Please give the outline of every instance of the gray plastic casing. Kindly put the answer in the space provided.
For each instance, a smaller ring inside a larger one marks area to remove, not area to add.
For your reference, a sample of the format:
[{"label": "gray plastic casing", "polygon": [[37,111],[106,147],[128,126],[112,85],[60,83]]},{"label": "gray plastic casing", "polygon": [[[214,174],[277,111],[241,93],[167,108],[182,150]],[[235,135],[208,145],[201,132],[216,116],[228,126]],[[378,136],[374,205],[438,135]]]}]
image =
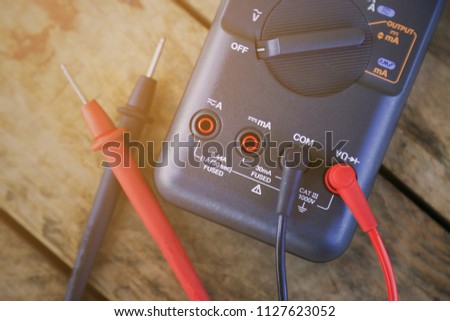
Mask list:
[{"label": "gray plastic casing", "polygon": [[[258,59],[256,49],[264,21],[279,1],[257,1],[223,0],[176,115],[167,135],[167,141],[190,141],[191,149],[182,148],[177,151],[170,147],[160,155],[160,161],[169,163],[155,170],[156,187],[164,198],[181,208],[270,244],[275,244],[277,217],[275,213],[281,170],[279,166],[271,168],[264,182],[252,173],[267,174],[267,168],[261,171],[241,166],[244,158],[237,150],[232,151],[233,163],[231,167],[225,166],[217,155],[211,157],[217,161],[200,161],[200,167],[175,165],[175,159],[186,161],[193,158],[199,160],[205,156],[200,148],[194,148],[191,119],[197,112],[204,110],[217,116],[220,122],[220,130],[213,139],[194,138],[200,142],[214,141],[225,145],[236,140],[237,135],[245,128],[257,129],[264,135],[270,133],[271,140],[279,142],[296,140],[304,144],[318,143],[325,145],[327,133],[332,133],[332,142],[328,141],[329,146],[318,153],[328,160],[346,161],[356,169],[359,182],[365,194],[369,194],[403,108],[445,3],[439,0],[401,1],[386,0],[382,3],[397,10],[395,19],[415,30],[417,36],[398,82],[392,83],[366,72],[349,87],[337,93],[322,97],[300,95],[288,89],[275,79],[264,60]],[[289,217],[287,237],[287,251],[311,261],[322,262],[334,259],[343,253],[350,244],[356,225],[352,215],[339,197],[330,193],[324,186],[323,179],[326,167],[322,166],[308,171],[302,179],[297,208]],[[369,21],[387,20],[377,12],[367,11],[368,1],[354,1]],[[251,18],[253,9],[263,7],[260,26],[256,28]],[[348,141],[338,154],[332,148],[341,140]],[[249,49],[244,53],[232,49],[235,42]],[[280,151],[274,151],[270,154],[276,159]],[[380,58],[371,56],[371,62]]]}]

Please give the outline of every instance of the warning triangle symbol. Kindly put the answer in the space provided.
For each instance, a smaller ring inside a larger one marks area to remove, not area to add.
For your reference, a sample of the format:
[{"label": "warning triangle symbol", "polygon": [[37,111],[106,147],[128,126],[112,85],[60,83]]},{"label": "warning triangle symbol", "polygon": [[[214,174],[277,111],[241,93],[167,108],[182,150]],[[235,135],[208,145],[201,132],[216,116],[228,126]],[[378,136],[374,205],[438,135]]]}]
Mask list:
[{"label": "warning triangle symbol", "polygon": [[254,187],[251,191],[256,194],[258,195],[262,195],[261,189],[261,185],[259,183],[258,185]]}]

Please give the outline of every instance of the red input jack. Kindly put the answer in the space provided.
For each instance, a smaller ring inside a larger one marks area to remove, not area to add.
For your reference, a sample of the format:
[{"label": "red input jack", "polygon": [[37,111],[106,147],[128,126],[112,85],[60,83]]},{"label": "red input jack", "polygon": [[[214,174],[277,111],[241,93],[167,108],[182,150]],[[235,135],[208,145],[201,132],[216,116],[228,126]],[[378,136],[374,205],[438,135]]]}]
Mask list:
[{"label": "red input jack", "polygon": [[245,152],[254,152],[258,150],[260,143],[257,137],[253,135],[250,134],[242,138],[242,145],[241,145]]},{"label": "red input jack", "polygon": [[237,140],[239,149],[244,156],[246,156],[254,154],[260,152],[262,148],[262,142],[263,140],[261,134],[254,130],[245,130],[239,134]]},{"label": "red input jack", "polygon": [[368,233],[381,265],[384,274],[389,300],[394,301],[398,300],[397,288],[393,269],[389,257],[382,240],[377,230],[377,223],[375,218],[357,180],[356,172],[351,166],[344,164],[339,164],[329,168],[325,175],[325,184],[332,193],[340,195],[345,203],[349,208],[363,231]]},{"label": "red input jack", "polygon": [[214,113],[208,110],[202,110],[195,114],[191,122],[191,129],[194,135],[198,138],[205,138],[209,139],[215,137],[218,133],[220,129],[220,118]]},{"label": "red input jack", "polygon": [[206,116],[199,117],[196,122],[195,126],[198,132],[205,136],[209,135],[213,133],[216,127],[216,124],[213,118],[208,115],[204,115]]}]

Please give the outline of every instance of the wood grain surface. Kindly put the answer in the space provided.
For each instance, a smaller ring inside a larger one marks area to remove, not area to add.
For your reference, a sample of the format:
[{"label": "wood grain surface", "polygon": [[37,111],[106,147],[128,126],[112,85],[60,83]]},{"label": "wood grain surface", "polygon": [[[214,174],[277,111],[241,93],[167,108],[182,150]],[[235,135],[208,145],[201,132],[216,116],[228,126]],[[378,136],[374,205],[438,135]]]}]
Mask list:
[{"label": "wood grain surface", "polygon": [[[150,123],[143,139],[159,142],[164,138],[207,34],[207,29],[192,13],[192,9],[206,19],[212,19],[217,1],[204,0],[207,6],[191,0],[189,11],[177,1],[149,0],[81,1],[18,0],[7,2],[0,13],[0,167],[0,205],[8,215],[68,266],[73,264],[101,172],[99,155],[89,152],[91,140],[79,113],[80,102],[58,69],[61,62],[66,64],[88,97],[96,98],[114,119],[119,118],[115,108],[124,104],[138,76],[145,71],[153,49],[161,35],[166,37],[167,44],[155,75],[159,82]],[[412,93],[384,164],[403,182],[424,199],[441,215],[448,218],[449,136],[448,119],[449,88],[448,7]],[[450,300],[450,234],[387,180],[379,177],[371,197],[371,203],[379,217],[381,231],[391,255],[397,275],[401,300]],[[160,200],[213,300],[274,300],[276,296],[273,248],[176,208]],[[123,199],[119,204],[93,271],[91,285],[106,298],[113,300],[180,300],[186,298],[159,252],[127,201]],[[288,255],[288,272],[291,299],[335,299],[385,299],[384,282],[375,256],[366,237],[357,232],[351,247],[341,258],[326,264],[315,264]],[[22,282],[14,298],[30,299],[25,289],[33,283]],[[26,267],[27,252],[17,251],[16,263]],[[0,273],[0,292],[5,281],[9,276]],[[42,298],[58,299],[50,289]],[[146,174],[152,187],[152,168],[147,168]],[[8,246],[7,240],[0,238],[0,251]]]},{"label": "wood grain surface", "polygon": [[[67,282],[70,271],[69,267],[63,264],[50,252],[28,233],[19,226],[4,212],[0,210],[0,242],[1,246],[0,251],[0,300],[60,300],[64,294]],[[85,293],[84,299],[91,300],[102,300],[102,296],[88,288]]]},{"label": "wood grain surface", "polygon": [[67,275],[56,266],[43,255],[29,242],[18,234],[8,222],[5,218],[6,214],[0,211],[0,242],[1,246],[0,255],[0,292],[0,300],[59,300],[64,291],[67,281]]}]

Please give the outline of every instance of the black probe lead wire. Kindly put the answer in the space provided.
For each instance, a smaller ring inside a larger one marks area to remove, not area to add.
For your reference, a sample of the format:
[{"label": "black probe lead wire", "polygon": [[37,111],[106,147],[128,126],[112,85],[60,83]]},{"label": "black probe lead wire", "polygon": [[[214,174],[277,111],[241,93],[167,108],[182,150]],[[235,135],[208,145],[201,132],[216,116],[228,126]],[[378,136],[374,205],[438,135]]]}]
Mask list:
[{"label": "black probe lead wire", "polygon": [[286,274],[285,255],[286,234],[287,226],[287,217],[283,215],[279,215],[277,231],[276,240],[276,271],[277,275],[278,295],[278,301],[288,301],[287,280]]},{"label": "black probe lead wire", "polygon": [[308,168],[309,162],[309,150],[308,146],[304,146],[293,144],[290,148],[286,148],[281,159],[282,175],[277,203],[276,214],[279,214],[276,238],[276,268],[278,291],[278,299],[281,301],[288,301],[287,281],[285,259],[286,238],[288,217],[294,210],[298,195],[298,191],[300,186],[300,182],[305,172]]},{"label": "black probe lead wire", "polygon": [[95,262],[96,257],[106,233],[107,227],[111,219],[115,209],[117,201],[121,195],[122,189],[110,168],[105,168],[103,173],[88,220],[79,248],[73,270],[69,279],[64,300],[69,301],[78,301],[82,299],[86,287],[88,283],[91,272]]}]

